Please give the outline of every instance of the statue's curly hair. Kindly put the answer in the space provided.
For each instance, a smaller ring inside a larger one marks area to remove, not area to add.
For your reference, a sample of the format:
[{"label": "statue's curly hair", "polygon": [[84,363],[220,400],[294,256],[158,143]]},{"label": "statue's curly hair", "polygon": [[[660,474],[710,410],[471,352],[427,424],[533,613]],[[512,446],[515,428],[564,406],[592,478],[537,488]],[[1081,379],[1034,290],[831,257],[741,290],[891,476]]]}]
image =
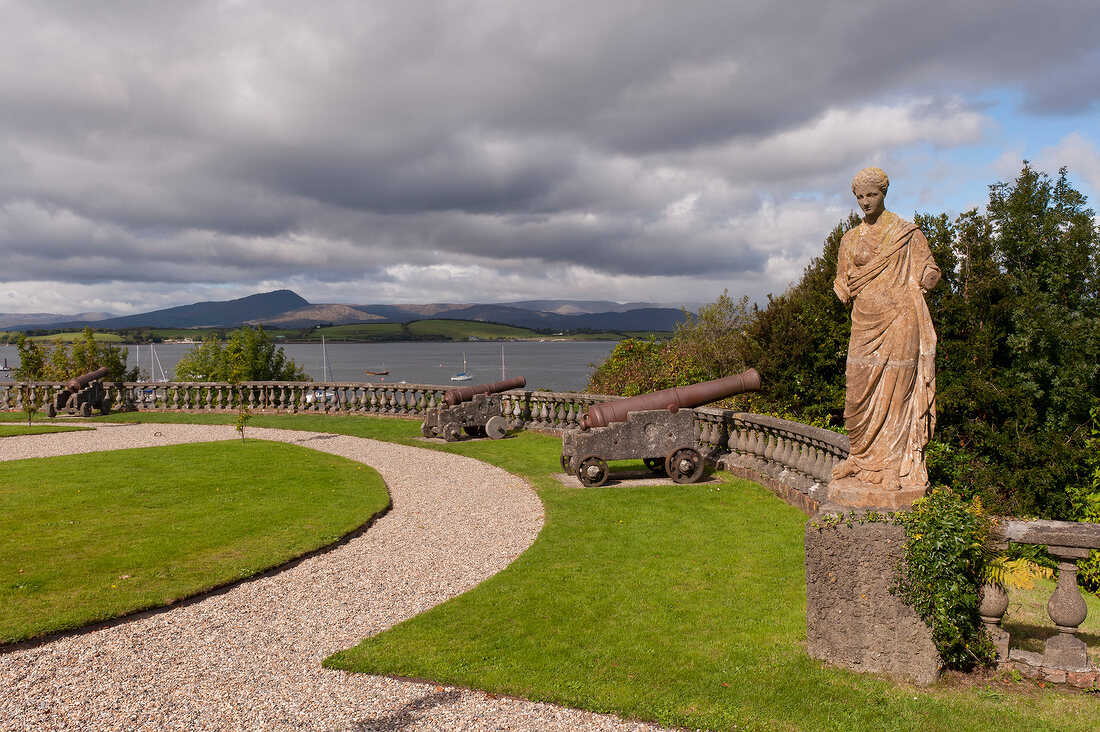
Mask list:
[{"label": "statue's curly hair", "polygon": [[854,194],[857,185],[873,185],[879,188],[883,195],[886,195],[889,185],[889,180],[887,175],[882,169],[875,167],[869,167],[863,169],[856,174],[852,181],[852,190]]}]

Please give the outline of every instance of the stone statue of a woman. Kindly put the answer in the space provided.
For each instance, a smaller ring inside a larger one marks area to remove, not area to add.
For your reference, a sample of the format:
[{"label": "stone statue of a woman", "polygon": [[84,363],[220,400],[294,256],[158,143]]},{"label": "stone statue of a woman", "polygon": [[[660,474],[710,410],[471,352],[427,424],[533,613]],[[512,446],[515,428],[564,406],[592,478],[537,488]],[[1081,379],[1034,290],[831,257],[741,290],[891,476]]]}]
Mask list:
[{"label": "stone statue of a woman", "polygon": [[926,238],[916,225],[885,209],[884,200],[890,181],[880,168],[867,168],[856,174],[851,186],[863,215],[863,223],[845,234],[840,245],[834,290],[843,303],[852,302],[852,328],[846,367],[845,425],[851,441],[850,456],[834,468],[828,490],[828,502],[841,506],[905,509],[927,492],[926,448],[935,426],[935,334],[924,294],[938,283],[941,273],[934,261]]}]

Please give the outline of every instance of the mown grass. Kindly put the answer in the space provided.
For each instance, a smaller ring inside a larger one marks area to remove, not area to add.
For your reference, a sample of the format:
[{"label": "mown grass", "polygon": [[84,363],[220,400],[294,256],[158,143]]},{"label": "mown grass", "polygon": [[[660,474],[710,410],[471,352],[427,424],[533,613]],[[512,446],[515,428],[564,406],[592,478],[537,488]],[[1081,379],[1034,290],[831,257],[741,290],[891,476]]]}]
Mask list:
[{"label": "mown grass", "polygon": [[166,604],[258,573],[333,542],[367,522],[390,504],[385,486],[375,471],[352,461],[292,445],[251,440],[112,451],[94,454],[0,462],[0,643],[16,642]]},{"label": "mown grass", "polygon": [[42,434],[71,431],[80,431],[93,429],[91,427],[43,423],[30,425],[24,424],[0,424],[0,437]]},{"label": "mown grass", "polygon": [[[1077,694],[999,679],[964,689],[943,683],[924,688],[824,666],[805,657],[805,598],[802,540],[805,517],[753,483],[726,478],[718,482],[676,487],[582,489],[566,487],[555,479],[561,442],[543,435],[523,433],[502,441],[471,441],[430,447],[483,459],[527,478],[536,487],[546,509],[546,526],[532,547],[504,571],[468,593],[328,659],[327,666],[355,671],[412,676],[691,728],[795,730],[1093,730],[1100,708],[1095,694]],[[419,445],[417,421],[354,417],[256,415],[256,425],[316,429]],[[1041,607],[1049,596],[1039,587],[1032,596],[1014,592],[1013,600]],[[1097,618],[1091,615],[1083,630],[1095,635]],[[182,422],[191,415],[170,415]]]}]

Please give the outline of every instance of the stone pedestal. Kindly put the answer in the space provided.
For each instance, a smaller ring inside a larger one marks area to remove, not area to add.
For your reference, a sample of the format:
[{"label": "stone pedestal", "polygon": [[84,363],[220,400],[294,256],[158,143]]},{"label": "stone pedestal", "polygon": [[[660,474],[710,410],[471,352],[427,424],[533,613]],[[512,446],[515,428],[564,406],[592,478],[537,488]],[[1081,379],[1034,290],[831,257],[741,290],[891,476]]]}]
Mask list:
[{"label": "stone pedestal", "polygon": [[914,610],[890,592],[897,566],[903,560],[905,533],[901,526],[877,523],[828,526],[820,528],[809,522],[805,534],[805,556],[807,591],[807,650],[811,657],[857,671],[882,673],[924,684],[935,682],[940,672],[940,658],[931,638],[931,632]]},{"label": "stone pedestal", "polygon": [[831,481],[827,489],[827,503],[834,506],[885,512],[905,511],[911,508],[913,503],[927,494],[927,487],[899,487],[891,489],[860,482],[852,478]]}]

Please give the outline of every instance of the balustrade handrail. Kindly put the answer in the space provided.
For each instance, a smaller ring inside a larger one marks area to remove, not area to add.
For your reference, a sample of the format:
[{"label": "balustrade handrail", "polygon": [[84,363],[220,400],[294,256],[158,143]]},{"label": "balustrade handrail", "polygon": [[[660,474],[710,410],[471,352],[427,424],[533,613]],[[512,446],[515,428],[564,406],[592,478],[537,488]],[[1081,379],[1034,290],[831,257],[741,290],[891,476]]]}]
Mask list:
[{"label": "balustrade handrail", "polygon": [[1078,636],[1078,628],[1087,616],[1087,607],[1077,582],[1078,562],[1089,557],[1091,550],[1100,550],[1100,524],[1065,521],[998,519],[993,531],[995,543],[1003,549],[1009,542],[1047,547],[1047,552],[1057,559],[1057,575],[1056,586],[1047,605],[1048,615],[1059,632],[1047,640],[1042,655],[1010,648],[1010,635],[1001,625],[1009,604],[1009,598],[1004,587],[994,582],[984,585],[979,612],[988,633],[996,645],[1000,662],[1052,681],[1069,681],[1075,685],[1085,687],[1100,683],[1100,672],[1089,663],[1086,642]]}]

